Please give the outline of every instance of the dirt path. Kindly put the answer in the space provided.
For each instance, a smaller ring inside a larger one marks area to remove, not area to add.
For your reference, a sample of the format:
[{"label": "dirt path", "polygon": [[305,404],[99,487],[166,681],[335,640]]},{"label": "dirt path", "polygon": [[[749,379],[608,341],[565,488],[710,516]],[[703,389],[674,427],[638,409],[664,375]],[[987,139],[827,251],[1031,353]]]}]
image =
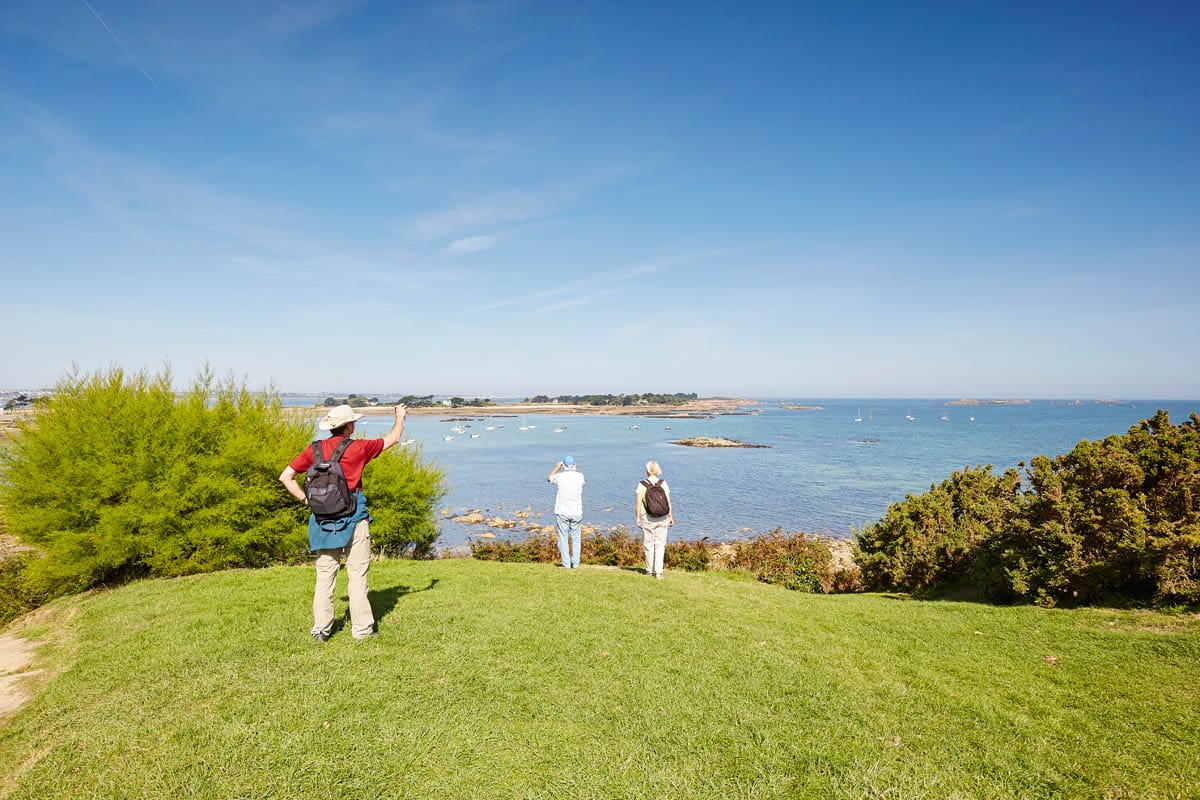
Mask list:
[{"label": "dirt path", "polygon": [[0,635],[0,717],[10,714],[16,710],[29,699],[29,695],[25,690],[25,679],[41,673],[41,669],[29,669],[39,643],[10,635]]}]

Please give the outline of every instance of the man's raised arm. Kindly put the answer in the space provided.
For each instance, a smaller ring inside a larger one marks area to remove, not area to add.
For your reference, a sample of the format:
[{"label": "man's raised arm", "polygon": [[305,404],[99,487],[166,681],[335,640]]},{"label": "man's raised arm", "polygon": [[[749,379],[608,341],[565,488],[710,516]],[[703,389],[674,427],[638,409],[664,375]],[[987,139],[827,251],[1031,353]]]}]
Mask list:
[{"label": "man's raised arm", "polygon": [[404,429],[404,423],[407,411],[405,405],[401,404],[395,407],[395,421],[390,431],[383,437],[384,445],[384,450],[388,449],[397,444],[401,439]]}]

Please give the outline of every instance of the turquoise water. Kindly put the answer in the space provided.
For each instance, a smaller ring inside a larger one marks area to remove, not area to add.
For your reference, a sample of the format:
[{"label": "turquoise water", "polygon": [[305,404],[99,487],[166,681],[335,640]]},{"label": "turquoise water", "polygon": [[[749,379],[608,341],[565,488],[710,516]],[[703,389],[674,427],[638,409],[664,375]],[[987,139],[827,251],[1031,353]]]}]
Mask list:
[{"label": "turquoise water", "polygon": [[[1054,455],[1069,451],[1078,441],[1122,433],[1163,407],[1177,424],[1200,407],[1197,401],[1134,401],[1120,405],[1093,404],[1071,405],[1047,401],[1001,406],[946,406],[942,400],[779,400],[761,401],[759,415],[688,420],[627,417],[544,415],[470,420],[464,435],[450,432],[458,422],[423,416],[408,418],[405,437],[416,439],[424,454],[446,469],[451,489],[442,507],[506,513],[529,506],[550,524],[554,492],[544,478],[562,455],[574,454],[585,477],[585,524],[632,526],[634,490],[648,459],[658,460],[672,489],[677,523],[671,535],[685,538],[734,539],[776,528],[848,536],[851,528],[878,520],[890,504],[923,490],[969,464],[1009,468],[1038,454]],[[697,449],[669,444],[672,439],[704,435],[766,445],[771,449]],[[440,546],[455,547],[466,541],[469,529],[443,520]],[[368,417],[359,428],[369,436],[381,435],[391,425],[387,418]],[[823,411],[784,410],[780,404],[798,402],[825,407]],[[521,424],[537,426],[520,432]]]}]

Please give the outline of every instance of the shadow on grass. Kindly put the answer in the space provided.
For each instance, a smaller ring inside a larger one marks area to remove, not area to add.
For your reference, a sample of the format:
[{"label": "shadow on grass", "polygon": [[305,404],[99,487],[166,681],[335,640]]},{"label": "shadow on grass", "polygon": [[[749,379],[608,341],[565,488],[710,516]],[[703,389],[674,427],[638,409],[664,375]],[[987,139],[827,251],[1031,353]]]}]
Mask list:
[{"label": "shadow on grass", "polygon": [[370,590],[368,597],[374,616],[377,620],[385,618],[396,606],[400,598],[413,593],[431,590],[436,587],[440,579],[432,578],[426,587],[418,589],[403,585],[399,585],[379,590]]}]

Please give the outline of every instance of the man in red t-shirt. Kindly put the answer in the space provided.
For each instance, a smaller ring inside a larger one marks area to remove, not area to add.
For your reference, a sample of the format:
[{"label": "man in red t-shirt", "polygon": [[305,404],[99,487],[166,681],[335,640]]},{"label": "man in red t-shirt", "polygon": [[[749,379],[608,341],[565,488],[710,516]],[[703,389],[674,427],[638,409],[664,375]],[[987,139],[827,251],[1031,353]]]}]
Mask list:
[{"label": "man in red t-shirt", "polygon": [[[334,589],[341,558],[345,553],[348,576],[352,635],[356,639],[363,639],[375,634],[374,619],[367,595],[367,576],[370,560],[369,514],[361,485],[363,469],[368,462],[399,442],[403,434],[406,407],[398,404],[395,409],[395,421],[390,431],[381,439],[353,439],[345,450],[340,461],[349,488],[357,500],[355,510],[343,518],[319,521],[311,514],[309,521],[309,546],[317,555],[313,611],[314,621],[311,634],[317,642],[325,642],[331,634],[334,620]],[[364,416],[347,405],[338,405],[320,420],[319,429],[330,431],[330,437],[319,441],[322,458],[329,458],[339,443],[353,435],[356,421]],[[310,445],[282,471],[279,479],[291,495],[307,506],[307,499],[295,476],[313,465],[313,451]]]}]

